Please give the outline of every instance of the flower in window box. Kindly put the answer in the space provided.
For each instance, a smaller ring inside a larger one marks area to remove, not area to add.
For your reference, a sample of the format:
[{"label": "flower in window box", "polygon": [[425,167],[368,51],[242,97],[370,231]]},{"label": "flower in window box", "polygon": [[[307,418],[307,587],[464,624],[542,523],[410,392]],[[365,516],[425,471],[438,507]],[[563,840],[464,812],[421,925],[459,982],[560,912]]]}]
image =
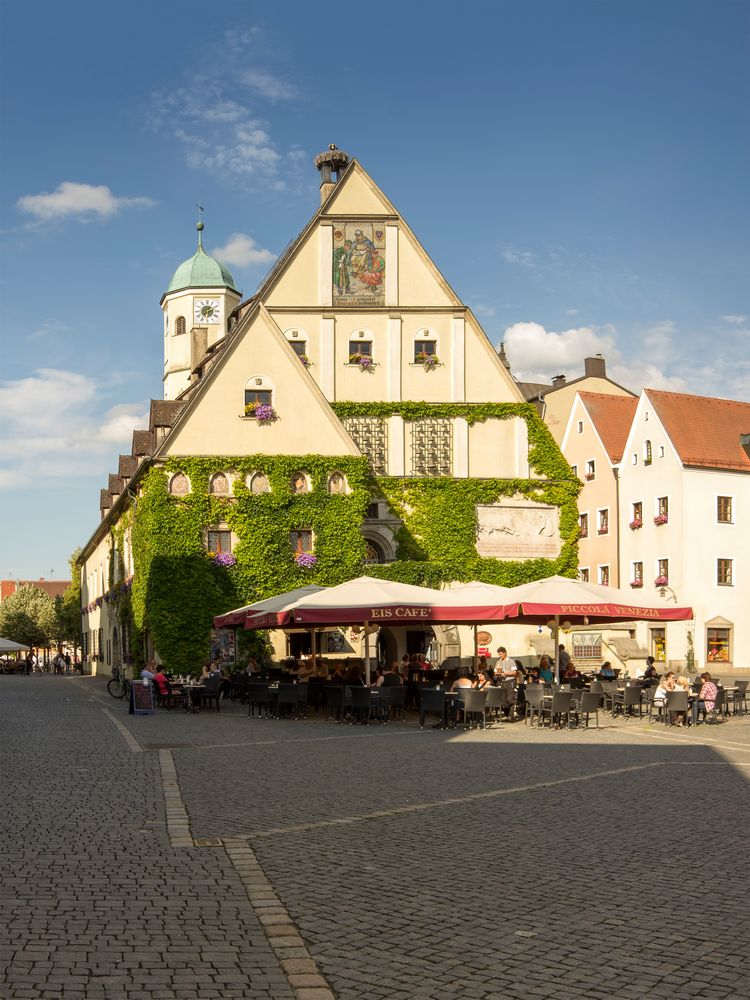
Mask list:
[{"label": "flower in window box", "polygon": [[642,588],[643,586],[643,581],[640,579],[634,579],[636,580],[632,580],[630,584],[631,588]]},{"label": "flower in window box", "polygon": [[630,522],[629,526],[631,530],[637,530],[643,527],[643,521],[639,518],[635,518]]},{"label": "flower in window box", "polygon": [[371,371],[376,366],[371,355],[358,352],[356,352],[349,355],[349,364],[354,365],[358,365],[362,371]]},{"label": "flower in window box", "polygon": [[607,526],[603,526],[598,528],[598,534],[600,535],[604,535],[609,533],[608,531],[608,527]]},{"label": "flower in window box", "polygon": [[236,557],[231,553],[225,552],[215,553],[212,560],[215,565],[223,567],[230,567],[236,565],[237,561]]},{"label": "flower in window box", "polygon": [[244,409],[245,416],[254,417],[259,423],[266,424],[273,422],[277,419],[277,414],[271,405],[257,402],[247,403]]},{"label": "flower in window box", "polygon": [[585,478],[588,482],[589,481],[593,480],[595,477],[595,473],[590,471],[585,473]]},{"label": "flower in window box", "polygon": [[656,587],[664,587],[668,586],[669,581],[667,576],[661,575],[657,576],[654,582]]},{"label": "flower in window box", "polygon": [[299,359],[305,368],[309,368],[313,363],[309,357],[304,354],[300,354],[302,355],[298,355]]},{"label": "flower in window box", "polygon": [[318,560],[316,556],[311,553],[299,552],[295,554],[294,560],[297,566],[304,569],[313,569],[317,563]]},{"label": "flower in window box", "polygon": [[654,517],[654,524],[658,526],[668,523],[668,514],[660,514]]},{"label": "flower in window box", "polygon": [[439,363],[439,357],[435,354],[429,354],[423,351],[419,351],[415,356],[415,364],[421,364],[426,371],[433,370]]}]

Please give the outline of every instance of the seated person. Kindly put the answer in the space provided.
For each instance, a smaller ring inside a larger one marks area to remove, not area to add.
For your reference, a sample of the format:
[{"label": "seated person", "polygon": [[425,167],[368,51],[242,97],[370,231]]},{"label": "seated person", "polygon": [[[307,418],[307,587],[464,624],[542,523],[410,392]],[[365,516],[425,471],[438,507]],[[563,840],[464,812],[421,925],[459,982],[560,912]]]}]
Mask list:
[{"label": "seated person", "polygon": [[676,686],[676,681],[674,672],[670,671],[663,677],[657,686],[654,696],[654,703],[665,703],[667,699],[667,695],[670,691],[674,691]]},{"label": "seated person", "polygon": [[610,661],[605,661],[600,668],[597,676],[601,680],[615,680],[615,673]]},{"label": "seated person", "polygon": [[544,683],[552,683],[554,676],[553,669],[549,659],[546,655],[543,655],[540,660],[539,667],[539,675]]},{"label": "seated person", "polygon": [[399,672],[399,665],[398,661],[393,661],[385,672],[383,673],[381,681],[381,686],[388,687],[402,686],[403,682]]},{"label": "seated person", "polygon": [[488,684],[488,679],[486,674],[484,670],[479,670],[471,686],[476,689],[480,690],[485,688]]},{"label": "seated person", "polygon": [[158,693],[160,697],[167,697],[170,693],[170,684],[169,680],[164,672],[163,667],[160,665],[157,670],[152,679],[152,681],[156,686]]},{"label": "seated person", "polygon": [[474,687],[474,682],[470,677],[463,676],[457,677],[451,686],[450,691],[456,691],[460,689],[470,688]]},{"label": "seated person", "polygon": [[204,684],[209,679],[212,673],[212,666],[211,662],[207,662],[202,665],[200,678],[199,679],[199,683]]},{"label": "seated person", "polygon": [[562,679],[567,681],[573,679],[580,677],[580,673],[575,666],[574,662],[571,660],[567,665],[562,675]]},{"label": "seated person", "polygon": [[543,683],[543,680],[541,676],[539,667],[532,667],[529,671],[526,679],[527,683]]},{"label": "seated person", "polygon": [[699,713],[703,712],[704,718],[707,711],[712,711],[714,708],[718,691],[717,686],[713,681],[709,672],[705,672],[701,674],[702,685],[698,697],[693,703],[692,708],[692,723],[697,726]]},{"label": "seated person", "polygon": [[650,687],[658,684],[659,678],[655,665],[654,657],[650,656],[646,658],[646,667],[644,672],[639,681],[644,687]]},{"label": "seated person", "polygon": [[481,670],[486,672],[488,668],[487,659],[485,655],[479,657],[477,665],[477,670]]},{"label": "seated person", "polygon": [[364,687],[365,683],[362,668],[353,665],[348,672],[345,681],[346,684],[350,686],[360,687]]},{"label": "seated person", "polygon": [[149,659],[145,664],[140,673],[141,678],[144,679],[153,680],[157,669],[155,661]]}]

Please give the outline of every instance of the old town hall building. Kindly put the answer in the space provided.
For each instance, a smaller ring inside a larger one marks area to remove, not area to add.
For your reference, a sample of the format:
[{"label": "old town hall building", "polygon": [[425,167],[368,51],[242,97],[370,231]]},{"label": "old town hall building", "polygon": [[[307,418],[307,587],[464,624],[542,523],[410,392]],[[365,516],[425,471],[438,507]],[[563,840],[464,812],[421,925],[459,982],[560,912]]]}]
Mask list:
[{"label": "old town hall building", "polygon": [[[101,496],[101,521],[82,551],[81,563],[86,659],[93,671],[151,651],[175,669],[185,669],[206,657],[213,614],[310,582],[334,584],[364,572],[434,586],[452,580],[478,579],[509,585],[558,572],[575,574],[578,483],[533,406],[527,403],[475,317],[442,276],[401,215],[358,162],[332,146],[315,160],[321,176],[321,203],[316,213],[279,259],[254,296],[243,301],[229,270],[204,252],[200,222],[197,253],[178,267],[163,296],[164,399],[152,401],[149,428],[134,433],[131,455],[123,455]],[[433,635],[381,635],[383,656],[429,645],[441,659],[465,654],[459,629],[436,628]],[[330,651],[357,649],[354,635],[333,636]]]}]

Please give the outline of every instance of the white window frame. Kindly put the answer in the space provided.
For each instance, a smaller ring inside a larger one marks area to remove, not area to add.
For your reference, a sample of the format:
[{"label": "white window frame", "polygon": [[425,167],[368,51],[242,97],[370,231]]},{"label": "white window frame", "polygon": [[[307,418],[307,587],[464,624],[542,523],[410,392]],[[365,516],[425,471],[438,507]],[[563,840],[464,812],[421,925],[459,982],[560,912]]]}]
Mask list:
[{"label": "white window frame", "polygon": [[[736,561],[734,557],[724,556],[717,556],[716,559],[715,582],[715,587],[722,589],[731,589],[735,587],[735,569]],[[721,583],[719,580],[719,564],[720,560],[728,561],[730,564],[730,573],[731,583]]]},{"label": "white window frame", "polygon": [[[605,536],[610,533],[609,527],[610,523],[609,511],[609,507],[605,507],[603,508],[597,508],[597,535]],[[607,526],[606,531],[601,531],[601,515],[606,512]]]},{"label": "white window frame", "polygon": [[578,573],[579,579],[582,579],[581,574],[584,570],[587,575],[587,580],[583,582],[590,582],[590,566],[579,566]]},{"label": "white window frame", "polygon": [[591,528],[589,512],[588,510],[584,511],[579,511],[579,530],[581,526],[581,517],[586,516],[587,520],[586,535],[579,535],[580,538],[590,538],[590,528]]},{"label": "white window frame", "polygon": [[658,557],[657,555],[654,561],[654,579],[658,578],[661,574],[659,565],[662,561],[667,563],[667,572],[666,574],[668,582],[670,579],[670,574],[669,557],[665,556]]},{"label": "white window frame", "polygon": [[352,343],[370,343],[370,352],[369,356],[374,360],[374,335],[372,331],[367,328],[357,328],[348,334],[347,341],[347,355],[346,366],[353,367],[358,367],[358,362],[349,362],[349,358],[353,352],[349,349]]},{"label": "white window frame", "polygon": [[637,452],[633,452],[632,457],[632,465],[635,466],[638,464],[638,454]]},{"label": "white window frame", "polygon": [[642,558],[641,560],[631,560],[630,565],[630,583],[636,581],[635,566],[639,565],[641,569],[640,579],[642,586],[645,582],[644,565]]},{"label": "white window frame", "polygon": [[[611,586],[611,564],[597,564],[597,581],[599,586]],[[604,584],[602,581],[602,570],[607,569],[608,583]]]},{"label": "white window frame", "polygon": [[422,362],[415,361],[416,349],[416,345],[417,341],[425,341],[434,343],[434,355],[439,358],[439,351],[438,346],[439,340],[437,332],[432,328],[426,327],[422,327],[413,334],[412,341],[412,348],[411,357],[409,363],[412,365],[421,366]]},{"label": "white window frame", "polygon": [[586,481],[594,481],[596,477],[596,462],[595,457],[586,461],[586,466],[585,477]]},{"label": "white window frame", "polygon": [[578,420],[577,423],[577,432],[578,434],[582,434],[584,429],[584,424],[583,420]]},{"label": "white window frame", "polygon": [[309,337],[306,330],[301,327],[293,327],[284,331],[284,338],[292,345],[302,343],[306,346],[303,355],[308,356],[309,344]]},{"label": "white window frame", "polygon": [[672,512],[671,495],[665,494],[654,498],[654,517],[659,516],[659,501],[664,498],[667,502],[667,518],[671,520]]},{"label": "white window frame", "polygon": [[[714,509],[715,523],[719,525],[734,525],[736,512],[735,505],[735,495],[731,494],[716,494],[714,505]],[[719,498],[725,498],[730,500],[731,504],[731,519],[728,521],[723,521],[719,520],[718,502]]]}]

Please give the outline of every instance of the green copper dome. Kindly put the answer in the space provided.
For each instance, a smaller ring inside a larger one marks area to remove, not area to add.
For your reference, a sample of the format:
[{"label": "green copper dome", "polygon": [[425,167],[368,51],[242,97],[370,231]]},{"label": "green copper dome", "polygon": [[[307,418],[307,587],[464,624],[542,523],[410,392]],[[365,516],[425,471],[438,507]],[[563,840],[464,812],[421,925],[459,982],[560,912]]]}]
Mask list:
[{"label": "green copper dome", "polygon": [[202,244],[202,235],[203,223],[199,222],[197,226],[199,235],[197,252],[189,259],[183,262],[176,270],[169,284],[165,294],[191,287],[225,287],[239,293],[235,286],[233,277],[230,271],[221,263],[205,253]]}]

